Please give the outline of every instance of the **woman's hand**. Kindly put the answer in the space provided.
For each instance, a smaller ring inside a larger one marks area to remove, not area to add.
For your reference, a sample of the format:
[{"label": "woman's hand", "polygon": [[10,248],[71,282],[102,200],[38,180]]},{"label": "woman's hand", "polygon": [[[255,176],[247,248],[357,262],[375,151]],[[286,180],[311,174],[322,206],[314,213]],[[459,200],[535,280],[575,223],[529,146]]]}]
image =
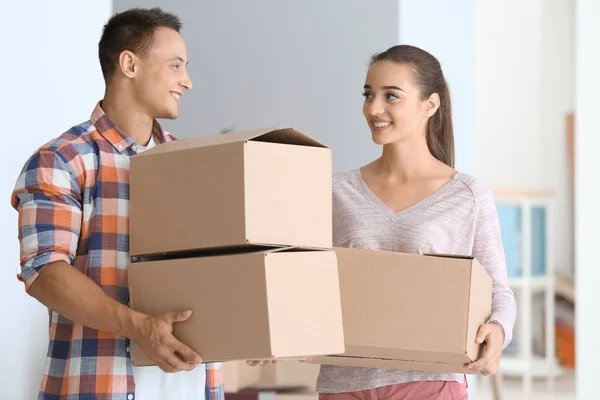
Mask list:
[{"label": "woman's hand", "polygon": [[465,366],[469,369],[478,371],[484,375],[494,375],[497,371],[502,354],[504,339],[504,333],[502,327],[496,323],[488,323],[481,326],[476,337],[476,342],[481,344],[481,343],[485,342],[485,351],[483,356],[479,359]]}]

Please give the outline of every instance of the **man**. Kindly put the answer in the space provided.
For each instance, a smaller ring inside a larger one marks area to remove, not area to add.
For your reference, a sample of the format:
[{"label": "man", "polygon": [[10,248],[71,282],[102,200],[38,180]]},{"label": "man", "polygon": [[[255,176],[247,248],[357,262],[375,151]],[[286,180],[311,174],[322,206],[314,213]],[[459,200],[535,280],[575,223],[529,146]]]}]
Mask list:
[{"label": "man", "polygon": [[[199,365],[201,357],[172,336],[173,324],[188,319],[191,313],[179,310],[160,316],[152,316],[133,311],[128,307],[127,270],[129,258],[129,184],[128,179],[129,157],[155,144],[175,140],[163,131],[156,118],[177,118],[182,94],[193,87],[187,72],[187,56],[184,42],[179,33],[182,24],[176,16],[155,8],[129,10],[113,16],[105,25],[99,45],[99,58],[106,85],[104,98],[96,105],[89,120],[72,128],[36,151],[26,163],[17,181],[11,203],[19,213],[19,235],[21,250],[21,275],[27,292],[49,308],[50,339],[45,372],[41,384],[39,399],[88,399],[133,400],[136,395],[143,400],[142,390],[153,398],[167,399],[173,392],[178,399],[224,399],[220,364]],[[133,368],[130,362],[129,339],[136,340],[160,367]]]}]

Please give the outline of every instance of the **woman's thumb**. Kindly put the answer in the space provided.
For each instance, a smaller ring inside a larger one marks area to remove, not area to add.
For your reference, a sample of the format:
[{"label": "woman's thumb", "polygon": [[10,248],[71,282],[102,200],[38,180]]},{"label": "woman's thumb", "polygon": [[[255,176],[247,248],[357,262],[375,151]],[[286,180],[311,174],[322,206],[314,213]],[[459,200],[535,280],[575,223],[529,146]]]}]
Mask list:
[{"label": "woman's thumb", "polygon": [[483,343],[486,338],[490,332],[490,329],[488,325],[486,324],[485,324],[481,326],[477,334],[476,338],[476,342],[479,343]]}]

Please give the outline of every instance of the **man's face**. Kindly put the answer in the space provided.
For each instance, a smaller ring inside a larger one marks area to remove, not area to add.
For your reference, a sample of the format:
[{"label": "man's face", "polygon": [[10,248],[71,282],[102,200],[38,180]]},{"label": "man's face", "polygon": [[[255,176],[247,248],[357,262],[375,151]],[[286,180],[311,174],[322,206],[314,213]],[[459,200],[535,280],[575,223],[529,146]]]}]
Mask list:
[{"label": "man's face", "polygon": [[185,91],[192,88],[192,82],[187,71],[187,54],[185,44],[181,36],[174,30],[167,28],[158,28],[154,34],[154,41],[146,56],[138,59],[139,68],[134,78],[134,85],[136,96],[146,113],[153,118],[174,119],[178,117],[181,97]]}]

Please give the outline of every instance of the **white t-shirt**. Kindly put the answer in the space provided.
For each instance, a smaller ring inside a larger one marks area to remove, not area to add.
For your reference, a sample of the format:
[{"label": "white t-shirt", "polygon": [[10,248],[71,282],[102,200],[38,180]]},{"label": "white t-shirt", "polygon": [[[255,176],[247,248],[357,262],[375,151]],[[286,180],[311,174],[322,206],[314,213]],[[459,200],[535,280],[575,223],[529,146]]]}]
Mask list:
[{"label": "white t-shirt", "polygon": [[[176,373],[166,373],[156,366],[133,367],[134,380],[136,385],[135,396],[135,400],[205,400],[206,369],[204,364],[200,364],[193,370],[189,372],[183,371]],[[140,153],[155,146],[156,143],[153,136],[147,146],[138,146],[137,152]]]}]

